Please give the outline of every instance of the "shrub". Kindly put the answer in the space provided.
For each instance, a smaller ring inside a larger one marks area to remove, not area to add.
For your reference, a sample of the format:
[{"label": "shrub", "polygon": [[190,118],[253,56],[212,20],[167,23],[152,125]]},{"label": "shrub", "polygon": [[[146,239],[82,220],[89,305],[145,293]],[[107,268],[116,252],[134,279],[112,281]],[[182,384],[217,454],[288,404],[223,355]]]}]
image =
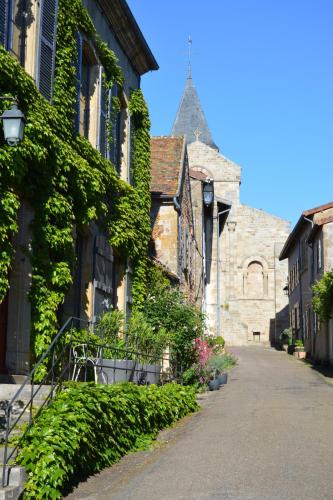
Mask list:
[{"label": "shrub", "polygon": [[226,353],[222,355],[214,355],[210,357],[207,363],[207,367],[210,372],[216,373],[220,373],[231,368],[232,367],[236,364],[236,360],[235,357],[230,354]]},{"label": "shrub", "polygon": [[140,353],[139,358],[140,362],[153,363],[160,359],[169,342],[170,336],[165,328],[161,327],[156,331],[148,322],[142,312],[138,311],[134,311],[131,316],[128,324],[127,333],[128,344],[133,351],[137,351]]},{"label": "shrub", "polygon": [[136,448],[137,443],[145,436],[156,436],[159,430],[170,425],[187,414],[198,409],[193,389],[171,384],[160,387],[154,385],[141,387],[128,383],[109,385],[97,385],[89,383],[76,383],[70,382],[47,408],[42,411],[26,435],[17,460],[28,472],[28,480],[25,486],[24,498],[43,499],[60,499],[65,488],[69,486],[74,477],[84,477],[116,462],[127,452]]},{"label": "shrub", "polygon": [[281,333],[280,338],[281,342],[284,344],[290,345],[292,342],[292,330],[291,328],[287,328]]},{"label": "shrub", "polygon": [[333,270],[325,273],[320,280],[315,283],[312,287],[313,293],[313,297],[312,302],[314,311],[316,312],[322,322],[327,323],[332,316],[333,308]]},{"label": "shrub", "polygon": [[99,337],[103,339],[106,344],[112,344],[118,337],[123,331],[124,325],[124,315],[122,311],[116,310],[112,310],[104,313],[100,318],[98,322],[95,327],[95,332]]}]

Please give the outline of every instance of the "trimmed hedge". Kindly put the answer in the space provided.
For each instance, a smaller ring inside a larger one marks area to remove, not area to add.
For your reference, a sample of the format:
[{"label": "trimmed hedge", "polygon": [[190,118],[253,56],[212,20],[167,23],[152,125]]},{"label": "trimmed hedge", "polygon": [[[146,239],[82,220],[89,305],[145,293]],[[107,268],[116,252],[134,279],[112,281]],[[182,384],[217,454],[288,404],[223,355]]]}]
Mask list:
[{"label": "trimmed hedge", "polygon": [[136,448],[137,442],[144,436],[156,436],[159,430],[172,424],[177,420],[198,409],[194,389],[174,384],[170,384],[160,387],[155,385],[147,386],[139,386],[129,383],[123,383],[112,385],[96,385],[92,383],[68,383],[49,406],[41,412],[36,421],[25,437],[18,459],[28,474],[28,480],[25,486],[24,498],[45,499],[54,499],[61,498],[63,490],[70,485],[74,478],[95,473],[119,460],[126,453]]}]

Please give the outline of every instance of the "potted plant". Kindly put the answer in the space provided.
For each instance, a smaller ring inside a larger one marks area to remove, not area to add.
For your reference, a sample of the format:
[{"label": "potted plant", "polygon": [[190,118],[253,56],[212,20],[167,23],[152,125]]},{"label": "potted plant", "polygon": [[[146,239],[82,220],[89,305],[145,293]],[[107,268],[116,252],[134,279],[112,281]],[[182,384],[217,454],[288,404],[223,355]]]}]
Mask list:
[{"label": "potted plant", "polygon": [[234,366],[236,362],[235,358],[228,353],[221,355],[214,355],[210,357],[207,363],[207,367],[210,371],[214,379],[220,385],[226,384],[228,377],[227,370]]},{"label": "potted plant", "polygon": [[302,340],[295,340],[294,346],[294,350],[293,355],[298,359],[305,359],[306,357],[306,353],[303,342]]},{"label": "potted plant", "polygon": [[289,352],[289,347],[292,343],[292,330],[291,328],[287,328],[282,332],[280,336],[280,340],[282,345],[282,347],[285,352]]}]

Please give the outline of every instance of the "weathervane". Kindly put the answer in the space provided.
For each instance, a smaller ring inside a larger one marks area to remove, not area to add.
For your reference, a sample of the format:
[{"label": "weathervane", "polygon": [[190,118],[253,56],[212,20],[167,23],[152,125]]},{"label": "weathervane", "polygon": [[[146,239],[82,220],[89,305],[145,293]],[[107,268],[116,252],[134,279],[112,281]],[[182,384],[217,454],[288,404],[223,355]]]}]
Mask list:
[{"label": "weathervane", "polygon": [[190,80],[191,76],[191,54],[192,40],[190,35],[189,34],[188,43],[188,77]]}]

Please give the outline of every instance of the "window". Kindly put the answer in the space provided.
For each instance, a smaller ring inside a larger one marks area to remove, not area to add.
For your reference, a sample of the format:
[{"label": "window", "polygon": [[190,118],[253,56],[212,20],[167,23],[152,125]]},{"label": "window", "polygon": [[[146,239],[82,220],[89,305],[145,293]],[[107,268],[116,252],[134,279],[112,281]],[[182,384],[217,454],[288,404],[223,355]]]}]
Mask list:
[{"label": "window", "polygon": [[317,248],[317,271],[319,271],[322,267],[322,244],[321,239],[319,239],[316,246]]},{"label": "window", "polygon": [[103,69],[104,68],[100,67],[99,72],[100,93],[99,100],[99,119],[98,142],[98,148],[103,157],[107,157],[107,127],[108,109],[111,103],[110,100],[110,92],[105,85],[105,81],[103,73]]},{"label": "window", "polygon": [[[82,34],[78,32],[77,37],[77,55],[78,55],[76,63],[77,83],[77,95],[75,123],[75,131],[88,138],[90,134],[91,120],[91,109],[90,105],[93,96],[97,96],[97,85],[101,72],[95,52],[94,48],[88,40],[84,38]],[[95,128],[96,134],[92,143],[96,146],[97,128]],[[96,102],[96,108],[99,103]]]},{"label": "window", "polygon": [[307,242],[306,238],[303,238],[302,242],[301,240],[301,252],[300,267],[301,271],[304,270],[306,270],[308,267],[308,256],[307,251],[308,245],[307,247]]},{"label": "window", "polygon": [[[118,89],[117,85],[113,85],[109,97],[109,101],[110,103],[108,111],[108,118],[112,124],[112,129],[108,146],[108,150],[107,155],[108,159],[113,163],[119,175],[121,171],[122,151],[122,139],[124,131],[124,120],[126,105],[125,101],[122,96],[118,94]],[[120,103],[120,110],[115,113],[115,111],[112,107],[112,97],[119,97]]]},{"label": "window", "polygon": [[25,47],[25,25],[26,7],[27,0],[1,0],[0,5],[0,40],[4,47],[9,51],[24,65]]},{"label": "window", "polygon": [[103,235],[96,235],[94,243],[93,268],[93,320],[96,321],[103,313],[111,308],[113,304],[113,280],[114,276],[113,255],[112,249],[109,244],[106,237]]},{"label": "window", "polygon": [[256,261],[253,261],[248,265],[246,277],[246,294],[248,298],[262,298],[264,295],[264,276],[263,267],[261,263]]},{"label": "window", "polygon": [[40,17],[39,39],[38,62],[38,68],[36,81],[40,92],[48,101],[51,101],[53,92],[53,83],[55,60],[56,27],[57,23],[57,0],[42,0],[41,4]]}]

